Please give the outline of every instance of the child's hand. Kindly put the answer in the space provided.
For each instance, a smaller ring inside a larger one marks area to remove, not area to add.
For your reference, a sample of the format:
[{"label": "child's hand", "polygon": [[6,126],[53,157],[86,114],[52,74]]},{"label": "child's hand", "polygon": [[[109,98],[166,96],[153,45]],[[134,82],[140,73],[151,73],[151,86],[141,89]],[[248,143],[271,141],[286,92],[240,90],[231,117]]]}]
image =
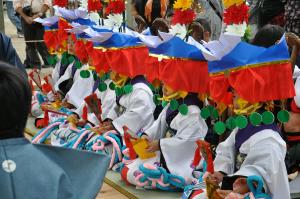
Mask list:
[{"label": "child's hand", "polygon": [[148,135],[144,134],[141,136],[141,140],[142,139],[149,141],[150,141],[150,139]]},{"label": "child's hand", "polygon": [[150,152],[148,153],[159,151],[159,140],[155,140],[151,142],[150,141],[148,148],[147,147],[147,152]]},{"label": "child's hand", "polygon": [[233,184],[233,190],[235,193],[244,194],[249,192],[250,191],[248,186],[247,183],[247,179],[246,177],[242,177],[237,179],[236,179],[234,183]]},{"label": "child's hand", "polygon": [[231,190],[223,190],[220,189],[216,190],[218,194],[221,198],[225,198],[233,191]]},{"label": "child's hand", "polygon": [[84,127],[87,123],[87,121],[85,120],[80,120],[75,124],[80,127]]},{"label": "child's hand", "polygon": [[220,172],[215,172],[212,174],[207,172],[207,173],[204,174],[203,179],[205,180],[207,178],[216,183],[216,184],[220,184],[222,181],[224,176],[225,175]]}]

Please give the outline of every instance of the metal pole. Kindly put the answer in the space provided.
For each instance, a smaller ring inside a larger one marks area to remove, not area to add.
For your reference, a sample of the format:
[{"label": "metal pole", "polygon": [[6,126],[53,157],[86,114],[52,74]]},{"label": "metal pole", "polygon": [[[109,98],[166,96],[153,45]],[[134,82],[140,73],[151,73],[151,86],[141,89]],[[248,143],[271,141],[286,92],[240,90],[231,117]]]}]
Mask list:
[{"label": "metal pole", "polygon": [[4,32],[3,33],[5,32],[4,21],[4,13],[3,4],[3,0],[0,0],[0,32]]}]

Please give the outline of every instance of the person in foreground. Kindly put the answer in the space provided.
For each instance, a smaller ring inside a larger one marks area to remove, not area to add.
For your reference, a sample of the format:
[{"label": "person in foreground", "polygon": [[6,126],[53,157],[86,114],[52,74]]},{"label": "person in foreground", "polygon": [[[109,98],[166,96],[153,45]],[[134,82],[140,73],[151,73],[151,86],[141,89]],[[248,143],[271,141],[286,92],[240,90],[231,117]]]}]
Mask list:
[{"label": "person in foreground", "polygon": [[29,111],[30,111],[32,91],[28,82],[18,69],[12,67],[5,63],[0,62],[0,102],[3,106],[0,112],[0,117],[1,121],[0,128],[0,163],[2,166],[0,169],[0,188],[1,198],[20,198],[24,199],[35,198],[47,198],[52,199],[61,198],[65,199],[74,198],[95,198],[101,186],[110,160],[107,156],[93,153],[53,147],[45,145],[34,145],[25,139],[23,131],[25,127]]}]

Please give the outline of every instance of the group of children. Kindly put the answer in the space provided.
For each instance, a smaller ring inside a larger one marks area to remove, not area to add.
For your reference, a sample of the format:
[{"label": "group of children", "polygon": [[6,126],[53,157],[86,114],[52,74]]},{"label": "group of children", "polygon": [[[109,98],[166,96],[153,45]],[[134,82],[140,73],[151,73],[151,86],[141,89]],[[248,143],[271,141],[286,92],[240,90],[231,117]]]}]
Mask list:
[{"label": "group of children", "polygon": [[[44,143],[49,137],[52,145],[101,153],[111,156],[110,168],[120,173],[123,180],[132,185],[147,189],[159,189],[168,191],[181,190],[188,186],[197,185],[202,181],[206,181],[206,189],[202,187],[190,193],[189,198],[232,198],[236,197],[291,198],[285,162],[287,148],[282,124],[289,124],[289,116],[286,99],[295,97],[295,91],[287,43],[281,29],[275,26],[267,26],[261,29],[254,38],[252,44],[241,41],[243,25],[239,29],[233,25],[228,22],[229,14],[224,16],[227,20],[226,34],[222,34],[219,41],[199,42],[194,39],[188,30],[184,30],[187,22],[177,17],[169,34],[167,23],[160,19],[153,22],[155,28],[138,33],[123,26],[100,26],[90,19],[85,9],[69,10],[58,8],[59,17],[54,17],[41,21],[48,29],[46,44],[56,55],[51,58],[55,67],[52,74],[51,89],[38,93],[34,96],[32,113],[37,117],[36,125],[45,127],[32,139],[32,143]],[[175,4],[177,13],[191,11],[178,0]],[[217,148],[210,147],[205,151],[198,140],[205,140]],[[115,10],[108,5],[110,12],[108,16],[116,16],[125,10]],[[225,5],[228,14],[232,6],[243,6],[245,2],[239,4]],[[43,89],[43,85],[33,73],[32,78]],[[214,190],[209,189],[211,183],[215,186]],[[264,43],[266,36],[268,44]],[[125,3],[118,0],[114,2]]]}]

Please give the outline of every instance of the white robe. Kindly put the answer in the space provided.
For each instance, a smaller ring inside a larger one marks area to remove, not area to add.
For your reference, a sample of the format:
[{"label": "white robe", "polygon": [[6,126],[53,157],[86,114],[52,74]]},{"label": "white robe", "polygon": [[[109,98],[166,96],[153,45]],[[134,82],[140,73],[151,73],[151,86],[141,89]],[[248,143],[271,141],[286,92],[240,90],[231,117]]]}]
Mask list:
[{"label": "white robe", "polygon": [[107,118],[113,119],[112,123],[116,130],[123,136],[124,134],[123,130],[123,126],[127,126],[132,132],[136,133],[142,129],[146,129],[150,127],[154,121],[154,117],[153,114],[155,109],[155,105],[153,101],[153,94],[151,90],[148,86],[143,83],[138,83],[133,85],[133,91],[130,93],[122,96],[119,102],[120,105],[126,109],[123,113],[119,113],[118,110],[119,106],[115,106],[115,108],[110,111]]},{"label": "white robe", "polygon": [[274,199],[286,199],[290,198],[288,179],[285,164],[286,144],[279,134],[270,129],[266,129],[259,132],[252,136],[240,146],[239,152],[247,155],[239,170],[234,173],[235,151],[235,136],[237,132],[236,128],[226,140],[218,145],[217,150],[217,155],[214,162],[215,171],[221,171],[231,176],[239,175],[242,176],[246,176],[257,175],[263,178],[265,187],[268,194]]},{"label": "white robe", "polygon": [[[106,91],[102,92],[100,92],[97,88],[95,92],[95,93],[100,101],[101,99],[101,105],[102,113],[101,117],[103,121],[104,120],[108,118],[108,114],[112,108],[113,109],[114,109],[116,105],[115,101],[116,99],[115,91],[108,88]],[[97,118],[94,113],[88,113],[88,121],[95,125],[99,125],[100,124]],[[84,101],[81,105],[81,106],[74,112],[80,116],[82,115],[84,106],[86,106],[86,104]],[[112,81],[108,79],[104,81],[108,87],[109,85]],[[114,119],[116,118],[112,118],[110,119]]]},{"label": "white robe", "polygon": [[56,64],[52,72],[52,76],[53,84],[56,85],[56,83],[59,79],[60,78],[59,75],[61,64],[61,60],[59,60]]},{"label": "white robe", "polygon": [[88,67],[86,66],[84,67],[83,67],[79,70],[77,70],[74,76],[73,83],[72,87],[71,88],[66,95],[65,98],[67,101],[68,102],[73,105],[77,108],[79,108],[84,101],[84,98],[92,94],[94,83],[93,75],[91,73],[89,78],[82,78],[80,75],[80,71],[84,70]]},{"label": "white robe", "polygon": [[194,105],[191,105],[187,107],[189,108],[188,114],[184,116],[179,113],[176,116],[172,121],[170,127],[175,130],[177,130],[176,135],[170,138],[166,138],[167,131],[166,114],[168,106],[165,107],[157,119],[150,128],[144,132],[149,136],[151,140],[160,140],[160,152],[156,152],[156,157],[145,160],[142,160],[138,158],[128,165],[126,165],[129,169],[127,176],[129,182],[135,185],[134,174],[141,164],[146,163],[152,164],[156,162],[160,162],[160,156],[162,152],[165,161],[167,166],[171,174],[175,174],[188,179],[191,179],[193,170],[190,166],[194,158],[194,154],[197,147],[196,141],[200,139],[203,140],[206,135],[208,128],[205,121],[200,115],[200,108]]}]

